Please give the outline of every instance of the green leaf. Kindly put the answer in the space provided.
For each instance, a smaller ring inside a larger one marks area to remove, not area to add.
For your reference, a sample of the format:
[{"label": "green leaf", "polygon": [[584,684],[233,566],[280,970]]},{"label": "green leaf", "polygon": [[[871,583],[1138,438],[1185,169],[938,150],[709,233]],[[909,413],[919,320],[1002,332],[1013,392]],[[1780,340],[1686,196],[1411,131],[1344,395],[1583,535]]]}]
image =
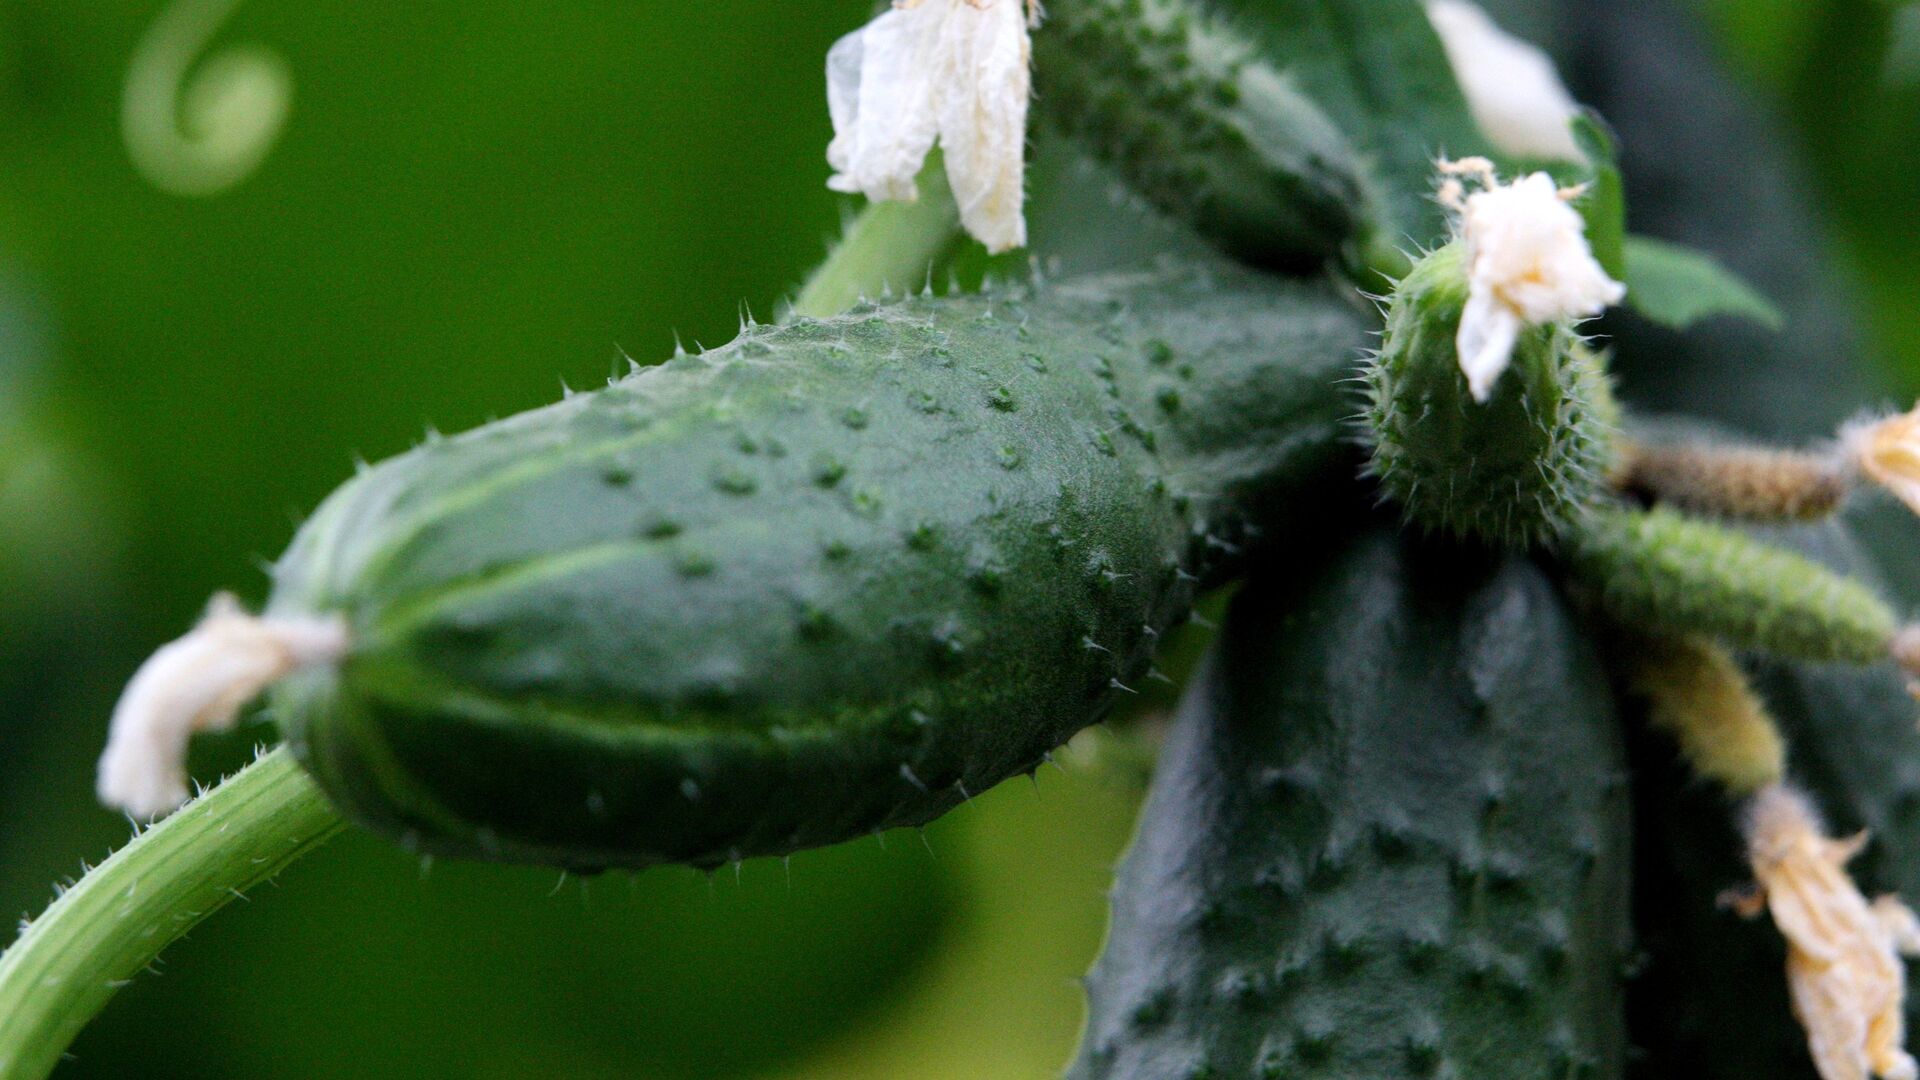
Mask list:
[{"label": "green leaf", "polygon": [[1607,267],[1628,285],[1627,304],[1651,320],[1674,329],[1684,329],[1710,317],[1729,316],[1748,319],[1771,329],[1780,329],[1784,319],[1779,309],[1767,298],[1708,253],[1636,235],[1625,240],[1626,265],[1624,277]]},{"label": "green leaf", "polygon": [[1627,271],[1625,244],[1625,194],[1623,180],[1617,164],[1617,151],[1613,137],[1597,114],[1587,110],[1571,122],[1575,141],[1587,158],[1588,170],[1584,179],[1589,188],[1579,205],[1586,222],[1588,239],[1596,258],[1609,275],[1623,281]]}]

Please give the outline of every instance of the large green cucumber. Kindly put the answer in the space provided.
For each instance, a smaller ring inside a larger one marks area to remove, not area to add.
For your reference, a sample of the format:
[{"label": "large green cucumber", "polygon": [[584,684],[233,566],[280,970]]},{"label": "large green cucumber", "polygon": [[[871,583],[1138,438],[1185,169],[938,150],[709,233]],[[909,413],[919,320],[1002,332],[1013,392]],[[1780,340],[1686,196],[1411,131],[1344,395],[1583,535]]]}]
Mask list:
[{"label": "large green cucumber", "polygon": [[1594,652],[1545,574],[1519,556],[1497,561],[1375,534],[1350,545],[1333,561],[1255,577],[1237,597],[1217,649],[1181,710],[1132,851],[1118,876],[1109,942],[1089,981],[1090,1019],[1075,1080],[1205,1078],[1618,1077],[1623,1067],[1622,961],[1626,945],[1629,840],[1623,762],[1607,683]]},{"label": "large green cucumber", "polygon": [[345,812],[422,850],[582,867],[724,860],[803,849],[927,820],[1039,760],[1145,676],[1156,637],[1184,619],[1195,589],[1224,572],[1257,529],[1317,523],[1292,509],[1291,491],[1346,472],[1344,387],[1365,339],[1366,313],[1332,285],[1270,281],[1223,265],[1187,266],[1041,286],[1030,296],[924,298],[823,320],[747,328],[733,344],[636,373],[604,389],[417,449],[359,476],[320,508],[276,568],[271,611],[344,614],[355,643],[342,668],[285,682],[273,702],[294,750]]},{"label": "large green cucumber", "polygon": [[1252,40],[1189,0],[1059,0],[1048,5],[1049,20],[1035,43],[1039,101],[1044,114],[1114,165],[1141,193],[1242,259],[1265,265],[1315,266],[1335,257],[1367,224],[1357,155],[1330,118],[1285,75],[1258,55]]}]

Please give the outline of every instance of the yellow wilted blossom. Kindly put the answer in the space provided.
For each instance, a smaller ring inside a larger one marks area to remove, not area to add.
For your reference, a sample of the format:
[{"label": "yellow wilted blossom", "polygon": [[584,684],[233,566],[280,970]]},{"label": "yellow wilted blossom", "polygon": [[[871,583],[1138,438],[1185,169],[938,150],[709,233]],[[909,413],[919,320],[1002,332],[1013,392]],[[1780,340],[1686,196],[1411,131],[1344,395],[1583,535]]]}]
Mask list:
[{"label": "yellow wilted blossom", "polygon": [[1807,796],[1781,783],[1759,791],[1748,805],[1746,825],[1749,855],[1760,890],[1741,907],[1750,916],[1768,909],[1788,945],[1787,975],[1794,1013],[1806,1030],[1812,1058],[1823,1080],[1916,1080],[1920,1069],[1903,1047],[1905,975],[1901,952],[1912,954],[1920,944],[1920,925],[1906,905],[1891,896],[1869,903],[1844,868],[1866,843],[1866,833],[1842,840],[1829,839]]},{"label": "yellow wilted blossom", "polygon": [[1843,431],[1841,440],[1845,453],[1865,475],[1898,498],[1916,513],[1920,513],[1920,406],[1913,411],[1884,419],[1853,424]]}]

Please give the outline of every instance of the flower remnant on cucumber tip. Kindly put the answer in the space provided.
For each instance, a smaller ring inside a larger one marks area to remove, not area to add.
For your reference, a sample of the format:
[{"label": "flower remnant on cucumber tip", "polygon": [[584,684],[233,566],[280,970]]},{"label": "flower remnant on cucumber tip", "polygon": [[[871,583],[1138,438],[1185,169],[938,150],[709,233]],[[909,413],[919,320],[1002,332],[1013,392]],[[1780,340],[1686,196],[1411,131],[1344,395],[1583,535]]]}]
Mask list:
[{"label": "flower remnant on cucumber tip", "polygon": [[140,819],[162,816],[188,800],[185,763],[189,739],[196,732],[230,729],[244,706],[267,687],[300,669],[337,664],[346,655],[351,641],[344,620],[337,616],[255,616],[245,611],[234,596],[223,593],[214,597],[201,621],[188,634],[162,647],[138,669],[114,709],[108,743],[98,765],[97,792],[102,802]]},{"label": "flower remnant on cucumber tip", "polygon": [[1840,440],[1842,452],[1850,465],[1874,483],[1889,492],[1916,513],[1920,515],[1920,405],[1911,411],[1894,416],[1853,422],[1842,429]]},{"label": "flower remnant on cucumber tip", "polygon": [[936,141],[942,146],[946,174],[966,230],[995,254],[1025,246],[1024,189],[1026,129],[1031,89],[1031,31],[1042,15],[1036,0],[895,0],[891,8],[835,44],[828,56],[828,98],[835,135],[826,154],[834,171],[829,187],[875,200],[914,201],[920,196],[915,180]]},{"label": "flower remnant on cucumber tip", "polygon": [[1787,785],[1778,783],[1759,791],[1747,805],[1745,828],[1756,890],[1731,902],[1738,911],[1751,917],[1768,910],[1788,945],[1787,973],[1793,1011],[1806,1030],[1811,1055],[1822,1080],[1915,1080],[1920,1068],[1904,1048],[1905,971],[1901,956],[1920,953],[1920,922],[1906,905],[1891,895],[1868,902],[1845,868],[1866,844],[1866,833],[1839,840],[1829,838],[1807,796]]},{"label": "flower remnant on cucumber tip", "polygon": [[1590,318],[1624,298],[1625,286],[1613,280],[1594,258],[1580,214],[1569,204],[1584,191],[1559,188],[1548,174],[1539,171],[1507,184],[1501,183],[1491,162],[1481,157],[1437,163],[1443,179],[1437,197],[1454,213],[1465,250],[1469,291],[1456,339],[1460,365],[1475,399],[1484,403],[1509,363],[1524,328]]}]

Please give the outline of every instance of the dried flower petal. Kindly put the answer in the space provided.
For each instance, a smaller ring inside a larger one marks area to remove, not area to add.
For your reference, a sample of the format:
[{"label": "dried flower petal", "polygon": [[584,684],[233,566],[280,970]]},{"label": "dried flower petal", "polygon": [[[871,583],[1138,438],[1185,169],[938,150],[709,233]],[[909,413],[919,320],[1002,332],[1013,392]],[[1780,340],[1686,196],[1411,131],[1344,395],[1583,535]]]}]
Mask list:
[{"label": "dried flower petal", "polygon": [[1793,1009],[1807,1033],[1812,1058],[1823,1080],[1914,1080],[1920,1069],[1903,1048],[1905,973],[1899,954],[1920,938],[1911,910],[1891,896],[1869,904],[1844,868],[1866,843],[1865,833],[1845,840],[1829,839],[1807,797],[1783,784],[1760,791],[1749,804],[1746,824],[1750,860],[1768,909],[1788,945],[1787,971]]},{"label": "dried flower petal", "polygon": [[874,200],[914,201],[919,196],[915,180],[936,140],[943,146],[947,175],[966,229],[995,253],[1025,245],[1024,190],[1026,124],[1031,88],[1030,26],[1038,17],[1038,7],[1018,0],[896,0],[895,6],[835,45],[828,57],[829,108],[836,134],[827,155],[835,173],[828,185],[838,191],[863,193]]},{"label": "dried flower petal", "polygon": [[1841,438],[1843,449],[1856,466],[1874,482],[1898,498],[1916,513],[1920,515],[1920,406],[1913,411],[1892,417],[1853,424],[1843,430]]},{"label": "dried flower petal", "polygon": [[245,612],[230,594],[217,595],[195,630],[155,652],[133,677],[114,710],[108,744],[99,763],[97,790],[102,802],[142,818],[159,816],[187,801],[185,763],[188,741],[194,732],[230,728],[242,707],[270,684],[305,666],[336,663],[348,650],[347,628],[339,618],[256,617]]}]

